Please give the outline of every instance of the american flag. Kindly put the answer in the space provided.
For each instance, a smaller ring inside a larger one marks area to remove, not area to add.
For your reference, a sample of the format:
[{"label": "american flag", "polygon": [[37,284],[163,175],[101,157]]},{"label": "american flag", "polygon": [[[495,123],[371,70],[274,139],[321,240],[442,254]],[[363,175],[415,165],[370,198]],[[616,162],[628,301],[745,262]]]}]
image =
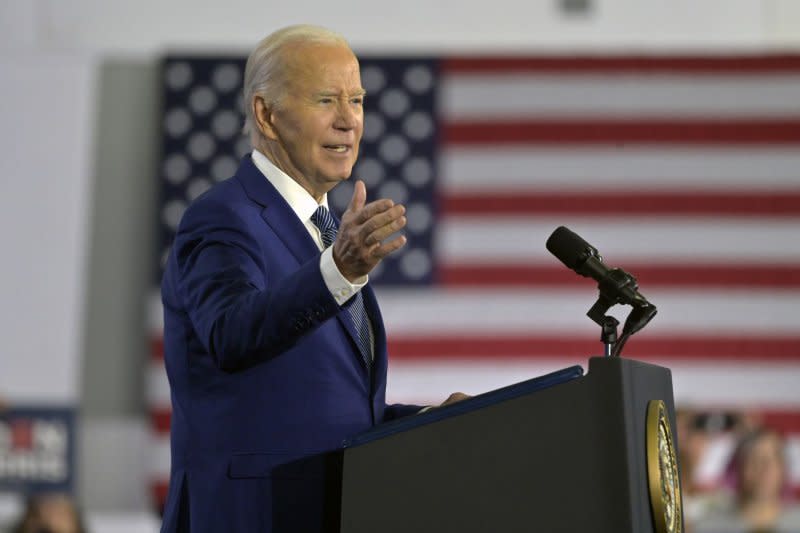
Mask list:
[{"label": "american flag", "polygon": [[[746,410],[789,436],[793,488],[800,487],[800,96],[800,56],[420,57],[361,57],[362,82],[367,92],[364,138],[354,176],[365,180],[370,198],[389,197],[408,206],[407,247],[372,274],[388,331],[390,360],[388,400],[433,404],[455,390],[475,394],[575,364],[602,353],[598,327],[584,315],[597,297],[595,284],[570,272],[545,250],[544,243],[556,226],[567,225],[598,248],[608,263],[636,275],[641,291],[660,309],[655,319],[629,342],[623,355],[671,367],[677,404],[716,410]],[[184,207],[214,183],[230,177],[250,145],[241,137],[243,57],[168,56],[163,63],[164,100],[159,249],[150,310],[153,345],[148,383],[155,444],[152,478],[157,502],[163,502],[169,470],[169,390],[163,368],[162,323],[158,287],[163,262]],[[344,210],[353,186],[345,182],[329,195],[333,209]],[[722,469],[710,469],[701,482],[717,483]]]}]

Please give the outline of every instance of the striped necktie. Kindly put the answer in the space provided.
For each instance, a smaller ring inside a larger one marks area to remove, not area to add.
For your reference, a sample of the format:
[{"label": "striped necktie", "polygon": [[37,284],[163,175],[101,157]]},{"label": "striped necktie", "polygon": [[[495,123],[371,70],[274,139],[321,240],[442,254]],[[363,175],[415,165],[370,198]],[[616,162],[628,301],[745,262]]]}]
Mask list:
[{"label": "striped necktie", "polygon": [[[357,292],[348,308],[348,313],[357,333],[359,350],[368,370],[370,370],[373,357],[373,334],[372,327],[365,309],[361,292]],[[320,231],[324,248],[329,247],[335,240],[338,230],[338,223],[326,207],[320,205],[311,217],[311,221],[315,224]]]}]

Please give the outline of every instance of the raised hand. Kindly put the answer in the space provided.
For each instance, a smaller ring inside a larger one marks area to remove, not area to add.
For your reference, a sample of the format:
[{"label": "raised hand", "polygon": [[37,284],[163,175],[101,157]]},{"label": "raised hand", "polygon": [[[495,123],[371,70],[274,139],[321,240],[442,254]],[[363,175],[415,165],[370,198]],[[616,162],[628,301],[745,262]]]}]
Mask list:
[{"label": "raised hand", "polygon": [[366,189],[363,181],[359,180],[355,184],[353,195],[349,205],[342,217],[336,240],[333,246],[333,258],[342,275],[352,282],[366,275],[387,255],[403,247],[406,243],[406,237],[401,235],[385,242],[383,241],[406,225],[405,208],[402,204],[395,205],[391,199],[381,199],[366,204]]}]

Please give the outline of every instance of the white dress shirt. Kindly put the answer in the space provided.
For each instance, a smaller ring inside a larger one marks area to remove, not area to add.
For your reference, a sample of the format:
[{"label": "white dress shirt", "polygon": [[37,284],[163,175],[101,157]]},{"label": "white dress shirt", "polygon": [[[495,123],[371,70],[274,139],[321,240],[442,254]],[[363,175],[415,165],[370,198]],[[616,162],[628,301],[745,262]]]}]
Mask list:
[{"label": "white dress shirt", "polygon": [[302,186],[271,162],[264,154],[254,149],[251,155],[254,164],[277,190],[302,222],[319,249],[323,252],[320,259],[320,268],[323,279],[328,289],[338,304],[342,305],[368,283],[368,276],[364,276],[352,283],[342,275],[335,263],[332,252],[333,247],[324,248],[320,232],[316,225],[311,221],[311,217],[321,204],[328,209],[327,194],[323,196],[322,200],[319,204]]}]

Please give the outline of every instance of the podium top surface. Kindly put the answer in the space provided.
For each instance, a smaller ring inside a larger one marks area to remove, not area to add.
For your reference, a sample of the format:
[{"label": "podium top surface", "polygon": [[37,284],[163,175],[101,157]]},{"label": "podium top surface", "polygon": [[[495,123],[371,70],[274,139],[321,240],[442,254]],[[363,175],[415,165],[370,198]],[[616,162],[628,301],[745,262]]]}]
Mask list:
[{"label": "podium top surface", "polygon": [[484,393],[462,401],[442,407],[435,408],[419,414],[406,417],[382,424],[345,440],[342,445],[343,448],[350,448],[361,445],[421,426],[470,412],[531,393],[564,383],[583,376],[584,372],[582,366],[577,365]]}]

